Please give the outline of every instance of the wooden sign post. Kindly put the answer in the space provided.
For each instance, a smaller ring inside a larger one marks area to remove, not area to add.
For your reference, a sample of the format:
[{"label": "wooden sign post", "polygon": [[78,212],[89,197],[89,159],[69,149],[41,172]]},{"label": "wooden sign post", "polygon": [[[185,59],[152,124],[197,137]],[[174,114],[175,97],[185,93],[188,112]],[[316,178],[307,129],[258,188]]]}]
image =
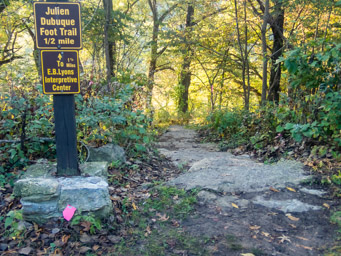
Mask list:
[{"label": "wooden sign post", "polygon": [[78,63],[79,63],[78,50],[82,48],[81,35],[80,4],[55,0],[52,2],[34,2],[34,10],[37,48],[42,49],[41,54],[42,76],[43,88],[44,94],[53,94],[53,102],[55,122],[56,143],[57,157],[57,176],[73,176],[80,175],[78,163],[75,111],[75,103],[74,94],[80,92],[79,72]]}]

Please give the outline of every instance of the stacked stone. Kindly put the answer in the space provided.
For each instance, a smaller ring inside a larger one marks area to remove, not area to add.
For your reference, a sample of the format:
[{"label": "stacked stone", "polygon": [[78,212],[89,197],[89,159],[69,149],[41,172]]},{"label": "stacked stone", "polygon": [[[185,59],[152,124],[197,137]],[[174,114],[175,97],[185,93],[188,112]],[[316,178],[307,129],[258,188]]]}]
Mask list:
[{"label": "stacked stone", "polygon": [[81,176],[73,177],[55,177],[56,166],[48,163],[40,163],[30,166],[28,169],[15,184],[14,191],[15,196],[21,197],[21,201],[24,219],[28,221],[33,221],[39,223],[43,223],[54,218],[62,218],[62,212],[68,204],[77,208],[76,214],[93,214],[97,217],[102,218],[108,217],[112,211],[112,206],[108,190],[107,174],[108,162],[91,162],[80,165]]}]

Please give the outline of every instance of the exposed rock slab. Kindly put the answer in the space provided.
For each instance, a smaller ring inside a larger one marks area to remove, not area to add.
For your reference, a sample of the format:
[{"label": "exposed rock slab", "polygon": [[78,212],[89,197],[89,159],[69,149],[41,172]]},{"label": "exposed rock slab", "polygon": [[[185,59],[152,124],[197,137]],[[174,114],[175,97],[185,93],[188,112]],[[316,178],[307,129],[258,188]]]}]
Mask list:
[{"label": "exposed rock slab", "polygon": [[322,190],[311,189],[305,188],[300,188],[300,191],[308,194],[313,195],[320,197],[323,197],[326,193],[327,195],[327,192]]},{"label": "exposed rock slab", "polygon": [[306,212],[312,210],[319,210],[323,208],[315,205],[311,205],[300,201],[296,199],[286,200],[267,200],[260,196],[255,198],[255,200],[253,200],[253,203],[258,204],[264,206],[268,208],[272,208],[283,212],[286,213],[299,212],[297,213]]},{"label": "exposed rock slab", "polygon": [[200,188],[212,190],[220,192],[258,192],[269,188],[270,186],[278,188],[284,187],[288,184],[298,184],[303,180],[309,178],[304,173],[302,164],[295,161],[284,161],[271,165],[266,165],[261,163],[257,163],[251,160],[238,158],[226,157],[216,157],[214,158],[206,158],[194,163],[187,173],[184,174],[169,182],[169,184],[181,187],[187,190],[195,188]]}]

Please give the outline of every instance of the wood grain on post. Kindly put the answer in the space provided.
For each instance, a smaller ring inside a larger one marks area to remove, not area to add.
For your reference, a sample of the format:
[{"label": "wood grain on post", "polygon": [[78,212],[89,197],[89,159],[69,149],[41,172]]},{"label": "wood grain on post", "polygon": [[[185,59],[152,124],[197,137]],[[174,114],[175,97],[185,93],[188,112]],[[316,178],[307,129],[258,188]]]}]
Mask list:
[{"label": "wood grain on post", "polygon": [[[70,94],[61,95],[53,95],[53,99],[55,122],[56,143],[57,157],[57,176],[75,176],[80,175],[80,172],[78,166],[77,139],[76,134],[75,107],[75,102],[74,95]],[[67,2],[69,1],[57,0],[52,1],[46,1],[49,2]]]}]

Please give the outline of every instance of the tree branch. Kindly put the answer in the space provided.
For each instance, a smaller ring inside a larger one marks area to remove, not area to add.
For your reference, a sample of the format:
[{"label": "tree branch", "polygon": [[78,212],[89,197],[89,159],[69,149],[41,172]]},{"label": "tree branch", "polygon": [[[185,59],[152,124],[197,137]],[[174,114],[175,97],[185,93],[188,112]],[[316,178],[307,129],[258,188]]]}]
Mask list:
[{"label": "tree branch", "polygon": [[164,47],[158,52],[157,53],[158,56],[162,55],[167,48],[169,46],[166,46]]},{"label": "tree branch", "polygon": [[163,21],[171,11],[173,11],[178,5],[178,3],[177,3],[172,6],[161,15],[159,19],[159,22],[162,23]]},{"label": "tree branch", "polygon": [[200,20],[192,22],[192,26],[196,25],[200,22],[204,20],[209,17],[213,16],[224,11],[225,10],[227,10],[227,7],[223,8],[221,8],[217,10],[216,11],[206,15],[201,18]]},{"label": "tree branch", "polygon": [[21,59],[24,57],[20,56],[13,56],[8,59],[4,60],[0,60],[0,66],[4,65],[5,64],[10,63],[12,60],[17,59]]}]

